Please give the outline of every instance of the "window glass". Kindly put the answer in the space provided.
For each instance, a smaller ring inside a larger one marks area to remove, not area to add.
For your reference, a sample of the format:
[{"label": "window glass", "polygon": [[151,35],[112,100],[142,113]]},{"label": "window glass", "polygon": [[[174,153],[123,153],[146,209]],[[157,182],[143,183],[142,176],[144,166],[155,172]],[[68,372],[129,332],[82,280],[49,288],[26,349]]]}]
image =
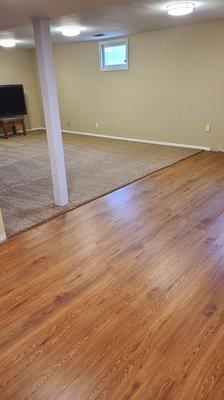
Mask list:
[{"label": "window glass", "polygon": [[124,44],[116,44],[118,45],[110,46],[103,46],[104,58],[104,67],[111,66],[121,65],[125,65],[127,63],[126,56],[126,45]]},{"label": "window glass", "polygon": [[100,66],[100,70],[103,71],[126,70],[128,69],[128,41],[127,37],[122,39],[115,39],[108,41],[103,42],[99,42],[99,50]]}]

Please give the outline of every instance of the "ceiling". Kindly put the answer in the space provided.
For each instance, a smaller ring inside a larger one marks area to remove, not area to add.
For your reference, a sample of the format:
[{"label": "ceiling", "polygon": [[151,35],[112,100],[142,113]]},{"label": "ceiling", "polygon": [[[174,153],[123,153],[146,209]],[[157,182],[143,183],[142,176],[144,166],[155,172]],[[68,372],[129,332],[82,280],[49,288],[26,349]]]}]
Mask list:
[{"label": "ceiling", "polygon": [[[160,1],[144,0],[1,0],[0,5],[0,38],[14,36],[18,41],[18,45],[22,47],[34,47],[33,33],[31,22],[31,18],[39,16],[42,17],[49,17],[51,20],[52,39],[55,44],[89,40],[99,40],[94,35],[103,33],[105,38],[109,38],[152,30],[199,22],[224,18],[224,0],[195,0],[196,8],[193,14],[183,17],[172,17],[166,14],[166,5],[175,0]],[[61,25],[75,25],[81,28],[81,35],[75,38],[69,38],[63,37],[57,30]]]}]

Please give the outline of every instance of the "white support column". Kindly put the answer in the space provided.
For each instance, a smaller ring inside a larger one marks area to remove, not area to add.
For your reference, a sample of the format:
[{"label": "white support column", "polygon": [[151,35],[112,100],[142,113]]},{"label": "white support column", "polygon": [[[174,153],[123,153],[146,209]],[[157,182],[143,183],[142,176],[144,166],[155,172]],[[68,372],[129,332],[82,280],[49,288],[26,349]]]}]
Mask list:
[{"label": "white support column", "polygon": [[68,196],[66,174],[64,156],[61,128],[58,99],[56,80],[54,67],[52,43],[51,41],[49,19],[47,18],[35,18],[33,21],[34,34],[38,67],[44,111],[50,159],[53,183],[55,204],[61,206],[68,204]]},{"label": "white support column", "polygon": [[0,210],[0,242],[2,242],[6,240],[6,235],[5,231],[4,224],[2,216],[1,209]]}]

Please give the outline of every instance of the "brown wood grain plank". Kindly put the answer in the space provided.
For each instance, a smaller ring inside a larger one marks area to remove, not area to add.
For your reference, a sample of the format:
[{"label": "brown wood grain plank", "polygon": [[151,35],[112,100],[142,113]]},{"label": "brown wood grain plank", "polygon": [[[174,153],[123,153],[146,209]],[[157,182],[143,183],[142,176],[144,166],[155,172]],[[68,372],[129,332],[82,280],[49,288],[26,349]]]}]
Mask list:
[{"label": "brown wood grain plank", "polygon": [[83,206],[9,240],[0,247],[0,399],[79,400],[224,400],[224,235],[224,154],[204,152],[151,175],[133,184]]}]

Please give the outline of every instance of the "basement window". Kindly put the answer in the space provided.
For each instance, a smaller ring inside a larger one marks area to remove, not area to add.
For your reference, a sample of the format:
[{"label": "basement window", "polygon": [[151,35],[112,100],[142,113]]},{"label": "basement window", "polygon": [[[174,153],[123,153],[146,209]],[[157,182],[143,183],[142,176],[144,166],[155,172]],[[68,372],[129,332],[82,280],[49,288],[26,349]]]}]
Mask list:
[{"label": "basement window", "polygon": [[127,70],[128,68],[128,40],[127,38],[123,38],[121,39],[116,39],[108,41],[100,42],[99,43],[99,53],[100,67],[100,71],[106,71]]}]

